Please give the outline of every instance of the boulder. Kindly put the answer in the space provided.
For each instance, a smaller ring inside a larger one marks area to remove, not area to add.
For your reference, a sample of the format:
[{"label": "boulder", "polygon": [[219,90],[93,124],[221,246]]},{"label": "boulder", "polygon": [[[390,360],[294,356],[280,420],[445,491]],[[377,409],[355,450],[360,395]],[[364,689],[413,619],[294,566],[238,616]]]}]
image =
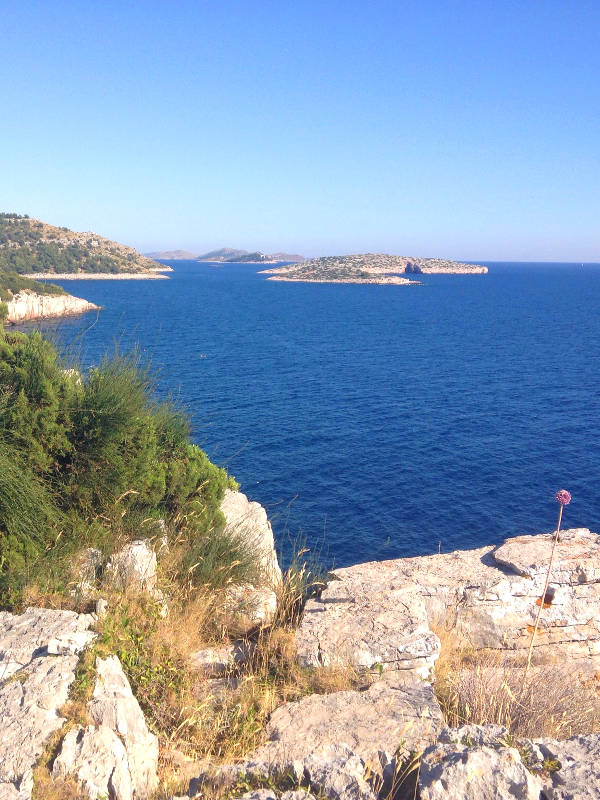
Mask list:
[{"label": "boulder", "polygon": [[256,587],[250,584],[233,585],[227,589],[225,595],[225,606],[227,610],[238,618],[238,628],[247,632],[258,626],[267,625],[274,620],[277,609],[277,597],[275,591],[268,587]]},{"label": "boulder", "polygon": [[273,588],[279,584],[282,577],[275,548],[273,532],[265,510],[259,503],[248,500],[245,494],[227,489],[221,505],[221,510],[226,520],[225,534],[240,538],[248,543],[252,549],[258,552],[260,564],[264,573],[265,584]]},{"label": "boulder", "polygon": [[[551,575],[553,582],[560,585],[574,585],[587,583],[600,582],[600,537],[585,528],[562,530],[555,552]],[[543,585],[550,560],[553,543],[555,537],[554,533],[541,534],[515,537],[507,540],[492,553],[495,561],[508,567],[512,572],[531,579]]]},{"label": "boulder", "polygon": [[152,795],[157,788],[158,740],[148,729],[142,712],[117,657],[110,657],[96,660],[97,678],[92,698],[87,705],[89,715],[95,724],[72,729],[65,738],[53,766],[53,774],[58,777],[74,777],[91,800],[108,797],[118,800],[144,800]]},{"label": "boulder", "polygon": [[222,676],[228,672],[237,665],[248,661],[255,649],[254,643],[242,640],[215,647],[207,647],[193,653],[189,658],[189,664],[191,668],[208,676]]},{"label": "boulder", "polygon": [[123,548],[113,555],[106,569],[106,580],[114,588],[120,591],[145,592],[152,594],[156,591],[157,581],[157,562],[156,555],[147,540],[136,540],[126,544]]},{"label": "boulder", "polygon": [[[59,714],[59,709],[66,702],[78,662],[78,653],[94,639],[95,634],[89,630],[94,619],[89,615],[66,611],[31,608],[17,616],[4,611],[0,615],[0,718],[4,735],[0,739],[0,797],[30,800],[33,785],[32,770],[53,733],[61,728],[65,721]],[[66,645],[53,647],[57,654],[53,656],[49,651],[50,641]]]},{"label": "boulder", "polygon": [[438,742],[427,749],[422,757],[418,782],[421,800],[539,800],[542,787],[542,781],[529,771],[522,762],[519,750],[506,744],[506,729],[495,726],[482,726],[468,725],[457,729],[446,728],[441,734]]},{"label": "boulder", "polygon": [[315,751],[305,758],[303,764],[304,773],[303,778],[315,794],[337,800],[376,800],[376,794],[366,779],[368,772],[363,761],[345,744],[333,743],[328,745],[320,751]]}]

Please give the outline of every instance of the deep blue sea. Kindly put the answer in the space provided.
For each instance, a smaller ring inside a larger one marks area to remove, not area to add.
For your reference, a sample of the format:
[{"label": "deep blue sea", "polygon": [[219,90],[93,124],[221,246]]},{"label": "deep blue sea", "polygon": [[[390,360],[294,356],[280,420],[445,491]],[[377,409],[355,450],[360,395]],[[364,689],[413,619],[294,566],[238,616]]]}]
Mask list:
[{"label": "deep blue sea", "polygon": [[173,391],[193,416],[195,441],[239,479],[245,492],[268,508],[283,553],[289,553],[290,541],[304,540],[312,549],[321,547],[325,561],[341,566],[367,560],[432,553],[501,542],[505,536],[551,530],[556,522],[555,490],[566,487],[574,497],[564,514],[564,525],[600,529],[600,265],[488,263],[488,276],[423,276],[423,286],[298,284],[267,281],[256,264],[220,266],[176,261],[169,281],[65,281],[67,290],[106,307],[102,312],[45,325],[67,346],[80,348],[85,364],[95,363],[118,342],[122,351],[137,343],[158,373],[159,392]]}]

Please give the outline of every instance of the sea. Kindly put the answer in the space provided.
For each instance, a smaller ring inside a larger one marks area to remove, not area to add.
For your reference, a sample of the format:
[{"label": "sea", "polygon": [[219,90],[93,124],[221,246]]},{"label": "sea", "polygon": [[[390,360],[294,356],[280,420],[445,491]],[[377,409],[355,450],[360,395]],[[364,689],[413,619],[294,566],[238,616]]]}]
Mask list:
[{"label": "sea", "polygon": [[554,530],[557,516],[556,489],[569,489],[573,502],[564,510],[563,526],[600,529],[600,264],[487,263],[488,275],[423,276],[420,286],[285,283],[267,280],[259,265],[173,261],[169,281],[64,281],[65,289],[105,307],[101,312],[40,324],[65,350],[78,353],[85,367],[98,363],[104,355],[137,347],[156,375],[158,395],[172,395],[191,415],[194,441],[238,479],[244,492],[267,508],[284,562],[297,550],[305,547],[327,567],[500,544],[505,537]]}]

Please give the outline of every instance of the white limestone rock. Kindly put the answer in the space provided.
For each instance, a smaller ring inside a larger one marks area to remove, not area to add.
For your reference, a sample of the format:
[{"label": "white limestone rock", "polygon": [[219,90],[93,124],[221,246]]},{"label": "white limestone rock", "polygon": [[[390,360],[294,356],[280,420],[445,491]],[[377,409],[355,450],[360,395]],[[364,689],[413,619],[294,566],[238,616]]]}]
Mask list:
[{"label": "white limestone rock", "polygon": [[241,640],[222,645],[218,647],[207,647],[193,653],[189,658],[189,664],[191,668],[208,676],[222,676],[228,672],[237,665],[248,661],[255,649],[254,643]]},{"label": "white limestone rock", "polygon": [[242,584],[229,587],[225,594],[225,606],[227,610],[237,616],[240,625],[248,631],[255,627],[266,625],[273,621],[277,610],[277,597],[275,591],[268,587],[256,587],[251,584]]},{"label": "white limestone rock", "polygon": [[[94,619],[88,614],[80,615],[70,611],[29,608],[23,614],[15,615],[5,612],[0,613],[0,718],[3,734],[0,738],[0,797],[29,800],[33,786],[32,771],[52,734],[65,723],[58,710],[66,702],[78,662],[78,653],[93,640],[95,634],[88,630]],[[71,643],[56,655],[50,655],[48,645],[53,640]]]},{"label": "white limestone rock", "polygon": [[100,310],[100,307],[86,300],[66,294],[62,295],[41,295],[27,289],[23,289],[15,295],[7,302],[8,308],[7,322],[14,323],[34,319],[58,317],[82,313],[93,310]]},{"label": "white limestone rock", "polygon": [[597,800],[600,796],[600,734],[592,734],[587,736],[576,736],[564,741],[544,739],[534,740],[533,745],[540,752],[538,767],[543,769],[544,763],[555,762],[558,768],[546,771],[544,781],[544,795],[547,800]]},{"label": "white limestone rock", "polygon": [[327,749],[331,744],[343,744],[364,762],[372,773],[381,775],[397,756],[401,759],[410,753],[419,752],[436,739],[443,725],[441,711],[430,684],[419,681],[404,681],[402,673],[388,673],[383,680],[377,681],[365,691],[345,691],[326,694],[312,694],[297,701],[285,703],[273,712],[266,729],[267,742],[249,756],[251,761],[267,763],[283,772],[294,762],[306,763],[307,756]]},{"label": "white limestone rock", "polygon": [[226,520],[225,533],[241,538],[260,554],[260,561],[265,577],[265,584],[272,588],[277,586],[280,582],[282,577],[275,548],[273,532],[265,510],[259,503],[248,500],[245,494],[227,489],[221,505],[221,510]]},{"label": "white limestone rock", "polygon": [[[600,581],[600,537],[586,528],[578,528],[561,531],[559,541],[556,547],[551,575],[553,583],[568,586]],[[549,564],[554,538],[554,533],[541,534],[515,537],[507,540],[493,552],[494,559],[519,575],[544,581]]]},{"label": "white limestone rock", "polygon": [[364,763],[350,748],[343,744],[332,743],[321,750],[312,753],[303,761],[304,773],[304,779],[309,785],[314,793],[318,795],[324,795],[332,800],[376,800],[376,795],[366,779],[367,771]]},{"label": "white limestone rock", "polygon": [[542,787],[542,781],[526,768],[517,749],[507,746],[505,739],[506,730],[497,726],[479,726],[470,725],[455,729],[445,728],[438,741],[426,750],[421,761],[418,784],[421,800],[539,800]]},{"label": "white limestone rock", "polygon": [[106,580],[113,588],[122,591],[155,593],[157,586],[157,558],[151,546],[147,540],[135,540],[128,543],[120,550],[113,555],[106,569]]},{"label": "white limestone rock", "polygon": [[[369,666],[369,660],[380,661],[386,669],[417,668],[422,675],[438,656],[428,625],[441,624],[474,647],[509,650],[525,656],[541,598],[552,538],[552,533],[509,539],[497,549],[489,547],[438,555],[360,564],[337,571],[320,598],[308,601],[297,635],[300,662],[310,665],[346,660],[358,666]],[[535,660],[569,658],[575,673],[589,674],[600,670],[600,580],[597,576],[600,559],[600,537],[582,528],[563,532],[550,576],[550,603],[542,612],[540,628],[534,643]],[[398,647],[398,657],[393,657],[394,647]]]},{"label": "white limestone rock", "polygon": [[430,630],[424,604],[418,592],[404,580],[396,580],[384,569],[372,564],[337,570],[319,599],[309,599],[296,638],[299,662],[307,666],[348,664],[369,669],[379,665],[384,670],[407,670],[421,677],[427,677],[439,654],[440,646],[438,637]]},{"label": "white limestone rock", "polygon": [[70,730],[63,741],[61,751],[53,764],[53,776],[58,777],[74,777],[91,800],[104,800],[109,797],[118,800],[133,800],[134,796],[132,786],[127,753],[123,744],[114,731],[105,725],[97,726],[90,725],[85,728],[77,727]]},{"label": "white limestone rock", "polygon": [[97,678],[93,696],[88,705],[88,711],[91,717],[98,726],[105,726],[121,737],[126,750],[133,794],[134,798],[145,798],[152,794],[158,784],[157,770],[158,760],[158,738],[148,730],[143,713],[133,693],[116,655],[96,661]]}]

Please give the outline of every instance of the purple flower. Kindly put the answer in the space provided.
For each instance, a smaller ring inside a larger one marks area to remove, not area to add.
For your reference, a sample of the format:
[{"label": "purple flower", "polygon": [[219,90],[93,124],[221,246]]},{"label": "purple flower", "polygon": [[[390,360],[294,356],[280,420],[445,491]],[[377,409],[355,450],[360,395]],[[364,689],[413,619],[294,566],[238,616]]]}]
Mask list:
[{"label": "purple flower", "polygon": [[571,494],[566,490],[562,489],[557,491],[555,495],[555,500],[562,506],[568,505],[571,500]]}]

